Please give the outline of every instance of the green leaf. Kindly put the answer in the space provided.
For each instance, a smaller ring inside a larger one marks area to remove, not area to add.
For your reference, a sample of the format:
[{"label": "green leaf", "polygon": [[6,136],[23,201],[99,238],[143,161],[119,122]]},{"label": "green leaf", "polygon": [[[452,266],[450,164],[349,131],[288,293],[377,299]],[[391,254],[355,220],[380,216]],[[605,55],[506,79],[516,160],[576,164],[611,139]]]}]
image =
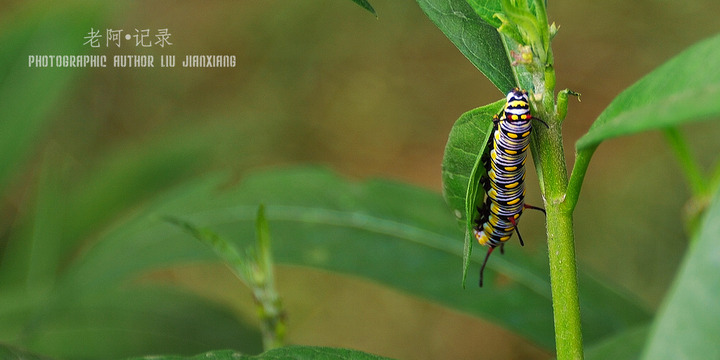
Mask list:
[{"label": "green leaf", "polygon": [[481,18],[487,23],[495,28],[499,28],[503,23],[494,15],[502,12],[502,1],[492,0],[467,0],[467,1],[475,12]]},{"label": "green leaf", "polygon": [[720,331],[720,279],[717,275],[720,271],[720,198],[720,190],[716,193],[702,224],[701,228],[684,258],[677,276],[657,315],[651,331],[647,345],[643,353],[643,359],[720,359],[720,348],[717,341],[717,335]]},{"label": "green leaf", "polygon": [[[224,181],[211,178],[178,188],[160,197],[134,218],[104,233],[95,245],[83,252],[83,256],[70,266],[62,284],[70,298],[101,291],[151,269],[189,261],[205,261],[214,258],[211,251],[184,232],[162,220],[163,215],[183,218],[198,226],[212,229],[225,238],[235,240],[239,249],[255,244],[255,225],[257,204],[265,204],[267,220],[272,228],[274,257],[277,263],[302,265],[370,279],[410,294],[495,322],[548,349],[553,347],[554,342],[547,262],[547,255],[540,253],[532,254],[525,251],[510,251],[493,259],[486,270],[486,287],[462,289],[458,283],[463,253],[461,241],[463,234],[439,194],[397,183],[377,180],[360,183],[349,182],[330,172],[313,169],[287,169],[255,174],[248,177],[238,186],[222,191],[217,190]],[[602,300],[588,304],[607,303],[615,306],[589,312],[588,325],[604,335],[648,320],[647,314],[635,304],[585,276],[580,282],[591,296]],[[477,269],[482,259],[476,256],[470,260]]]},{"label": "green leaf", "polygon": [[242,281],[244,285],[252,290],[253,299],[256,304],[257,312],[260,316],[264,349],[276,348],[284,345],[285,325],[285,313],[274,284],[273,263],[271,251],[269,227],[264,212],[264,206],[260,205],[257,213],[256,224],[257,242],[254,247],[246,248],[243,257],[235,245],[210,229],[206,228],[200,228],[188,222],[172,217],[167,217],[166,220],[182,228],[198,240],[211,247],[220,258],[233,269],[237,277]]},{"label": "green leaf", "polygon": [[133,358],[127,360],[215,360],[275,360],[279,359],[308,360],[324,359],[331,360],[383,360],[388,358],[375,355],[355,350],[336,348],[313,346],[289,346],[271,350],[255,356],[248,355],[244,355],[236,351],[228,350],[213,351],[198,355],[189,357],[173,356],[157,356]]},{"label": "green leaf", "polygon": [[[86,175],[71,166],[76,163],[67,155],[59,152],[57,148],[50,147],[46,152],[33,208],[32,217],[21,220],[17,231],[13,233],[0,261],[0,287],[23,283],[30,285],[54,280],[62,263],[75,253],[79,244],[105,224],[153,194],[176,182],[198,168],[205,152],[192,149],[162,145],[153,145],[148,147],[131,146],[102,156],[102,162]],[[62,211],[56,211],[59,203],[63,204]]]},{"label": "green leaf", "polygon": [[445,150],[442,167],[443,196],[454,214],[463,225],[465,229],[463,256],[463,268],[462,285],[465,286],[473,244],[472,231],[478,201],[482,201],[484,192],[479,185],[480,178],[486,173],[480,159],[484,153],[492,130],[492,117],[497,114],[504,104],[504,99],[492,104],[472,110],[463,114],[456,122],[451,130]]},{"label": "green leaf", "polygon": [[648,335],[649,331],[649,326],[644,325],[621,332],[609,338],[598,342],[586,348],[584,355],[586,360],[603,360],[607,359],[620,360],[633,360],[638,359]]},{"label": "green leaf", "polygon": [[580,271],[578,276],[579,290],[579,301],[582,306],[581,318],[583,325],[583,338],[586,345],[594,345],[605,340],[609,334],[619,333],[649,323],[652,318],[652,312],[631,295],[620,289],[613,287],[611,282],[603,282],[598,280],[591,274]]},{"label": "green leaf", "polygon": [[0,359],[7,360],[51,360],[50,358],[38,355],[9,346],[0,344]]},{"label": "green leaf", "polygon": [[720,116],[720,102],[714,100],[720,96],[720,72],[711,70],[720,67],[720,34],[692,46],[653,71],[618,95],[595,121],[587,133],[576,142],[576,161],[569,182],[567,201],[571,209],[575,206],[592,155],[602,141],[612,138],[655,129],[664,129],[695,121],[712,119]]},{"label": "green leaf", "polygon": [[458,220],[465,225],[468,221],[472,221],[472,216],[468,216],[467,209],[469,201],[475,201],[475,199],[469,199],[470,187],[477,189],[479,183],[471,181],[473,175],[478,178],[485,173],[481,166],[478,167],[478,162],[481,156],[485,151],[492,129],[492,117],[497,114],[504,104],[504,99],[494,103],[474,109],[465,113],[456,121],[451,130],[446,145],[442,165],[443,196]]},{"label": "green leaf", "polygon": [[304,359],[353,360],[381,360],[390,358],[383,357],[354,350],[336,348],[305,346],[290,346],[282,348],[274,349],[252,358],[257,360],[272,359],[287,359],[291,358],[300,360]]},{"label": "green leaf", "polygon": [[[265,203],[267,220],[273,228],[274,256],[277,262],[303,265],[372,279],[412,294],[497,321],[549,348],[553,344],[551,307],[545,268],[537,267],[522,251],[514,251],[492,263],[486,274],[490,290],[497,270],[514,280],[495,291],[483,291],[481,298],[478,289],[463,291],[458,283],[462,253],[462,235],[439,195],[400,184],[378,181],[359,184],[347,182],[326,171],[302,169],[262,173],[246,178],[240,186],[222,193],[215,190],[221,182],[215,179],[188,185],[161,198],[133,221],[106,233],[67,273],[63,283],[70,297],[101,291],[139,273],[174,263],[213,259],[210,250],[174,226],[159,219],[165,215],[186,219],[200,227],[211,228],[227,239],[237,239],[239,249],[254,244],[257,203]],[[518,317],[527,319],[520,324],[514,321]]]},{"label": "green leaf", "polygon": [[234,244],[224,238],[211,229],[198,227],[191,223],[174,217],[166,217],[165,220],[183,229],[190,234],[196,239],[210,248],[226,263],[234,270],[239,279],[243,281],[244,285],[250,287],[252,283],[251,272],[251,267],[255,265],[250,263],[249,259],[241,254]]},{"label": "green leaf", "polygon": [[610,138],[656,129],[666,128],[694,121],[707,120],[720,116],[720,101],[714,101],[720,97],[720,72],[712,70],[720,68],[720,34],[694,45],[661,66],[618,95],[596,120],[586,134],[578,140],[576,146],[578,150],[592,149],[601,142]]},{"label": "green leaf", "polygon": [[199,298],[191,293],[159,287],[147,287],[136,285],[128,287],[72,297],[50,297],[37,311],[22,333],[23,346],[32,351],[60,358],[91,359],[114,359],[151,353],[178,353],[191,354],[210,349],[237,347],[249,352],[261,352],[261,339],[257,329],[238,320],[230,309]]},{"label": "green leaf", "polygon": [[377,13],[376,12],[369,2],[366,0],[352,0],[352,1],[368,11],[377,17]]},{"label": "green leaf", "polygon": [[29,156],[31,151],[42,136],[53,117],[55,107],[70,90],[75,80],[84,70],[76,68],[37,68],[28,66],[30,55],[63,54],[81,54],[86,51],[82,46],[82,36],[89,30],[91,22],[98,21],[99,13],[97,7],[86,3],[82,6],[57,6],[47,13],[31,6],[32,10],[16,13],[12,19],[6,14],[0,41],[3,45],[3,50],[0,54],[0,165],[0,190],[4,188],[15,173]]},{"label": "green leaf", "polygon": [[261,203],[258,208],[256,220],[255,224],[257,241],[255,255],[255,262],[257,265],[257,269],[255,271],[256,276],[260,276],[260,281],[256,281],[259,283],[266,283],[269,287],[274,289],[274,272],[273,270],[274,264],[269,226],[265,213],[265,207]]},{"label": "green leaf", "polygon": [[464,0],[417,0],[418,4],[430,19],[467,58],[504,94],[516,86],[512,69],[500,36],[495,27],[490,25],[478,16],[470,5]]}]

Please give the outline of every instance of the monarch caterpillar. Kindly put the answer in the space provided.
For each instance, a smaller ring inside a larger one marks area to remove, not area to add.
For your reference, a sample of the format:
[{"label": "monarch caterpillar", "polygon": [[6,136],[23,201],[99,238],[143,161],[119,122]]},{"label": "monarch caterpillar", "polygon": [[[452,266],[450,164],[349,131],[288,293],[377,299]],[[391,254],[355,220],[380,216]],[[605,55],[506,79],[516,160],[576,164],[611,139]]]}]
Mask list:
[{"label": "monarch caterpillar", "polygon": [[[478,207],[479,216],[476,220],[473,229],[473,235],[481,245],[490,246],[480,269],[479,287],[483,285],[483,272],[490,255],[496,247],[500,246],[502,253],[505,242],[512,236],[513,232],[517,233],[521,245],[525,246],[517,227],[518,221],[524,209],[536,209],[545,213],[544,209],[524,204],[525,188],[525,165],[532,127],[531,122],[533,118],[530,109],[527,91],[516,88],[507,94],[506,101],[502,111],[493,118],[493,130],[487,146],[488,152],[482,159],[487,174],[480,180],[485,192],[485,198],[482,207]],[[534,118],[547,126],[542,120]]]}]

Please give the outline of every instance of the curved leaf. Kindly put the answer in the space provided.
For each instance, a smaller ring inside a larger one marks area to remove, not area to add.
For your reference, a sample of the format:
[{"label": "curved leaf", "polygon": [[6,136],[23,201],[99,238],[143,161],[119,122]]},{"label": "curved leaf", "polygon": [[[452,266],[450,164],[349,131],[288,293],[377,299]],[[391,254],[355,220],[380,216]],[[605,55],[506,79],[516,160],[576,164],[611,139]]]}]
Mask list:
[{"label": "curved leaf", "polygon": [[420,7],[432,21],[448,38],[503,94],[516,86],[510,63],[500,36],[495,27],[491,26],[478,16],[470,5],[464,0],[417,0]]},{"label": "curved leaf", "polygon": [[325,359],[332,360],[384,360],[389,358],[379,356],[355,350],[348,349],[313,346],[289,346],[271,350],[255,356],[247,355],[231,350],[225,350],[213,351],[189,357],[173,356],[154,356],[134,358],[127,360],[277,360],[282,359],[305,360]]},{"label": "curved leaf", "polygon": [[[457,282],[462,258],[461,232],[439,194],[388,181],[349,182],[330,172],[313,169],[292,169],[260,173],[248,177],[240,184],[225,191],[216,190],[223,182],[215,178],[187,185],[161,197],[133,220],[105,233],[67,272],[62,286],[70,298],[78,298],[83,294],[100,292],[142,272],[174,263],[213,259],[212,252],[180,229],[162,220],[166,216],[180,217],[199,226],[211,228],[226,238],[236,240],[240,249],[255,242],[254,228],[257,205],[263,202],[273,235],[273,253],[277,262],[307,266],[363,277],[452,308],[491,320],[549,349],[553,347],[552,314],[546,255],[541,253],[531,256],[528,252],[512,251],[494,259],[485,271],[487,287],[463,290]],[[607,334],[647,320],[647,314],[636,305],[601,286],[592,279],[581,277],[581,282],[589,297],[598,301],[587,301],[594,308],[598,303],[614,305],[606,308],[588,309],[585,321],[596,330],[587,340],[593,341],[597,333]],[[477,268],[482,259],[476,256],[470,260]],[[504,274],[499,282],[498,273]]]},{"label": "curved leaf", "polygon": [[717,275],[720,271],[720,198],[720,190],[715,195],[704,220],[702,227],[685,257],[677,276],[655,320],[642,359],[720,359],[720,346],[718,346],[717,335],[720,331],[720,279]]},{"label": "curved leaf", "polygon": [[371,13],[377,17],[377,13],[376,12],[370,3],[366,0],[352,0],[352,1]]},{"label": "curved leaf", "polygon": [[[72,172],[72,181],[68,175],[71,161],[68,155],[50,147],[45,153],[45,159],[39,172],[40,176],[32,217],[19,222],[16,233],[12,234],[1,256],[0,267],[0,288],[44,284],[54,281],[62,263],[76,251],[79,244],[100,227],[144,200],[147,196],[167,187],[200,167],[205,152],[193,149],[162,145],[151,145],[143,150],[132,147],[128,147],[104,156],[97,169],[82,177],[78,172]],[[57,211],[58,204],[62,204],[63,211]]]},{"label": "curved leaf", "polygon": [[502,11],[501,1],[493,0],[467,0],[475,12],[486,22],[495,28],[499,28],[503,23],[497,18],[493,15],[503,12]]},{"label": "curved leaf", "polygon": [[618,95],[596,120],[586,134],[578,140],[576,146],[578,150],[591,149],[606,139],[654,129],[659,129],[720,116],[720,78],[720,72],[714,70],[720,68],[720,34],[694,45],[661,66]]},{"label": "curved leaf", "polygon": [[192,354],[209,349],[237,347],[249,352],[261,352],[261,340],[259,332],[254,326],[239,321],[230,309],[207,301],[187,292],[155,287],[136,286],[131,289],[113,289],[93,294],[74,297],[52,298],[39,309],[25,328],[22,337],[23,346],[33,351],[64,359],[113,359],[150,353],[179,353]]},{"label": "curved leaf", "polygon": [[446,145],[442,165],[443,196],[456,217],[465,225],[467,217],[468,190],[470,184],[477,189],[478,183],[470,181],[474,174],[476,181],[485,172],[477,166],[481,154],[485,151],[492,128],[492,118],[502,107],[505,101],[501,100],[486,106],[474,109],[465,113],[456,121],[451,130]]},{"label": "curved leaf", "polygon": [[[174,263],[213,259],[212,251],[175,226],[162,220],[167,216],[182,218],[198,226],[211,228],[224,237],[238,241],[238,248],[245,248],[254,242],[254,223],[257,204],[265,204],[267,218],[273,232],[273,251],[276,262],[302,265],[364,277],[445,305],[494,320],[549,348],[553,345],[551,304],[545,267],[521,252],[513,252],[493,263],[486,274],[490,290],[498,271],[513,280],[494,291],[486,291],[478,298],[478,289],[464,291],[458,284],[462,254],[461,232],[438,194],[400,184],[376,180],[361,184],[348,182],[329,172],[310,169],[300,169],[260,173],[249,177],[230,191],[218,192],[219,180],[214,178],[179,189],[161,198],[136,219],[105,234],[66,274],[62,287],[70,298],[102,291],[144,271]],[[525,318],[522,323],[515,322],[516,318]]]},{"label": "curved leaf", "polygon": [[453,213],[463,225],[465,229],[463,257],[463,270],[462,283],[464,288],[466,281],[473,241],[471,234],[478,200],[482,202],[483,192],[478,193],[480,178],[486,173],[481,163],[481,158],[485,150],[492,131],[492,118],[502,107],[505,101],[501,100],[492,104],[472,110],[463,114],[456,122],[451,130],[445,150],[442,166],[443,195],[446,201],[450,206]]},{"label": "curved leaf", "polygon": [[51,360],[50,358],[34,354],[12,347],[6,345],[0,344],[0,359],[7,360]]},{"label": "curved leaf", "polygon": [[631,360],[638,359],[648,335],[649,329],[649,325],[643,325],[635,328],[631,328],[586,348],[584,354],[585,360],[603,360],[607,359],[620,360]]}]

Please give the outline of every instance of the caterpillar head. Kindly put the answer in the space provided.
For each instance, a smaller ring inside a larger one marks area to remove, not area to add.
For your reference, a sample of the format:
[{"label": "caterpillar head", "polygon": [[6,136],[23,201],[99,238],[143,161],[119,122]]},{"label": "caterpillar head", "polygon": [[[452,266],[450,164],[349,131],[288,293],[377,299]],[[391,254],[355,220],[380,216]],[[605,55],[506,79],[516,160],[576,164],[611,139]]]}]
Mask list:
[{"label": "caterpillar head", "polygon": [[521,102],[526,104],[529,103],[528,93],[524,90],[520,90],[519,88],[515,88],[507,94],[506,99],[506,100],[508,104],[512,104],[517,102]]}]

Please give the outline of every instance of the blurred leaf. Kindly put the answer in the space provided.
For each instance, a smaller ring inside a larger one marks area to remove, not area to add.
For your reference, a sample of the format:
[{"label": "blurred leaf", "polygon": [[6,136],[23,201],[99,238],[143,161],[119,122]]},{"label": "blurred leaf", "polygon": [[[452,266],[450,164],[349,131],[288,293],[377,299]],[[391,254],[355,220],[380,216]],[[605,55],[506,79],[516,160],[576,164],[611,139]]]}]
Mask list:
[{"label": "blurred leaf", "polygon": [[4,188],[19,166],[28,158],[33,148],[41,137],[63,96],[69,93],[74,80],[84,71],[78,68],[41,68],[29,67],[29,55],[80,54],[86,52],[82,45],[82,37],[100,16],[97,5],[88,3],[83,6],[58,6],[49,11],[42,11],[30,5],[31,10],[14,13],[12,18],[6,14],[0,33],[0,42],[4,45],[0,56],[0,191]]},{"label": "blurred leaf", "polygon": [[390,359],[383,357],[370,354],[355,350],[336,348],[307,346],[290,346],[267,351],[262,354],[254,356],[244,355],[234,351],[229,350],[213,351],[195,356],[190,357],[170,356],[156,356],[135,358],[127,360],[206,360],[265,360],[286,359],[301,360],[305,359],[312,360],[318,359],[339,360],[377,360]]},{"label": "blurred leaf", "polygon": [[267,283],[270,288],[274,289],[274,263],[269,226],[265,213],[265,206],[261,203],[258,208],[255,226],[256,229],[257,241],[255,253],[255,262],[257,265],[257,269],[255,269],[256,279],[259,283]]},{"label": "blurred leaf", "polygon": [[217,178],[210,178],[198,183],[193,183],[177,190],[165,192],[128,220],[104,233],[94,243],[85,245],[89,248],[80,257],[74,258],[61,275],[59,286],[63,291],[57,296],[80,296],[86,293],[91,294],[112,288],[147,269],[155,269],[182,261],[210,260],[215,258],[211,249],[196,240],[179,242],[167,240],[168,236],[178,236],[182,230],[166,222],[162,215],[169,214],[173,211],[180,214],[190,210],[195,204],[210,201],[212,192],[219,184]]},{"label": "blurred leaf", "polygon": [[32,224],[28,226],[18,226],[17,232],[9,238],[13,243],[8,245],[3,254],[4,260],[0,268],[2,272],[0,276],[3,286],[12,285],[16,282],[23,282],[28,285],[48,284],[55,276],[62,259],[65,243],[58,238],[58,234],[62,234],[64,221],[62,217],[63,212],[57,210],[58,204],[67,204],[62,185],[58,180],[63,178],[62,166],[58,165],[67,159],[51,151],[46,151],[38,177],[37,192],[35,198],[36,203],[30,216]]},{"label": "blurred leaf", "polygon": [[[102,161],[86,175],[71,167],[73,160],[51,145],[47,150],[40,177],[32,217],[23,220],[11,237],[0,264],[0,285],[7,286],[22,283],[29,285],[39,282],[52,281],[57,275],[61,264],[77,250],[77,246],[91,234],[128,209],[186,176],[201,165],[204,152],[199,150],[158,145],[136,147],[130,146],[101,157]],[[62,203],[62,211],[57,210]]]},{"label": "blurred leaf", "polygon": [[[222,192],[217,190],[221,182],[217,178],[190,184],[160,197],[135,218],[107,232],[68,269],[63,284],[70,298],[79,294],[101,292],[123,280],[154,268],[181,262],[213,259],[212,252],[176,227],[161,220],[165,216],[181,217],[201,227],[211,228],[227,239],[237,239],[240,249],[255,243],[255,225],[257,204],[266,204],[268,221],[273,229],[273,251],[278,262],[309,266],[371,279],[408,293],[493,321],[547,348],[553,348],[552,315],[546,255],[541,253],[534,256],[524,251],[511,251],[494,259],[486,271],[487,288],[463,290],[458,284],[462,254],[461,233],[439,195],[402,184],[376,180],[363,183],[348,182],[329,172],[312,169],[294,169],[261,173],[247,177],[241,184]],[[586,277],[581,279],[584,289],[593,289],[588,294],[620,307],[588,312],[588,328],[597,328],[597,333],[606,334],[647,320],[647,314],[635,304]],[[472,260],[477,268],[482,259],[473,256]]]},{"label": "blurred leaf", "polygon": [[33,320],[29,322],[21,337],[23,346],[33,351],[61,358],[118,358],[153,353],[173,353],[190,354],[217,348],[238,348],[251,353],[261,351],[261,339],[257,329],[242,323],[228,310],[184,292],[167,289],[135,286],[131,289],[114,289],[89,296],[79,296],[72,298],[51,298],[45,306],[39,310]]},{"label": "blurred leaf", "polygon": [[592,149],[601,142],[610,138],[627,135],[649,130],[666,128],[694,121],[711,119],[720,116],[720,101],[715,101],[720,95],[720,72],[708,70],[720,68],[720,34],[694,45],[673,58],[618,95],[596,120],[586,134],[578,140],[576,146],[578,150]]},{"label": "blurred leaf", "polygon": [[482,202],[484,191],[479,184],[480,179],[485,173],[481,160],[482,155],[485,151],[492,129],[492,118],[501,109],[505,102],[501,100],[492,104],[472,110],[463,114],[456,122],[451,130],[445,150],[442,166],[443,196],[454,214],[462,224],[465,229],[463,256],[463,266],[462,285],[465,286],[473,243],[472,230],[478,200]]},{"label": "blurred leaf", "polygon": [[376,12],[369,2],[366,0],[352,0],[352,1],[365,9],[377,17],[377,13]]},{"label": "blurred leaf", "polygon": [[155,355],[136,357],[125,359],[128,360],[207,360],[246,360],[255,359],[255,356],[246,355],[233,350],[219,350],[215,351],[211,351],[193,356],[162,355]]},{"label": "blurred leaf", "polygon": [[701,228],[684,258],[677,276],[657,315],[643,353],[643,359],[720,359],[720,348],[717,337],[720,331],[720,279],[717,275],[720,271],[720,202],[720,192],[716,192]]},{"label": "blurred leaf", "polygon": [[323,359],[352,360],[356,359],[361,360],[381,360],[389,358],[370,354],[354,350],[336,348],[304,346],[290,346],[269,351],[256,357],[258,360],[267,359],[285,358],[300,359]]},{"label": "blurred leaf", "polygon": [[467,58],[504,94],[515,86],[515,80],[505,48],[499,34],[495,28],[482,20],[465,0],[417,0],[420,7],[430,19]]},{"label": "blurred leaf", "polygon": [[649,330],[649,326],[639,326],[641,327],[632,328],[615,335],[608,339],[603,340],[591,346],[587,347],[584,353],[585,360],[604,360],[608,359],[619,360],[633,360],[638,359],[647,338]]},{"label": "blurred leaf", "polygon": [[608,334],[619,333],[649,323],[652,318],[652,311],[643,305],[641,301],[621,289],[613,287],[614,282],[606,282],[602,281],[586,271],[580,271],[578,280],[580,289],[579,298],[581,306],[581,314],[583,338],[586,345],[591,346],[606,339]]},{"label": "blurred leaf", "polygon": [[255,265],[247,257],[242,255],[236,246],[209,228],[201,228],[175,217],[165,217],[167,221],[183,229],[190,234],[196,239],[210,248],[229,266],[233,269],[235,273],[245,286],[251,287],[252,282],[252,267]]},{"label": "blurred leaf", "polygon": [[[110,223],[162,189],[184,177],[196,167],[202,153],[192,149],[169,147],[163,145],[123,149],[103,158],[102,164],[88,174],[78,171],[72,160],[53,146],[48,147],[40,172],[37,196],[27,218],[21,220],[10,237],[10,242],[4,252],[0,275],[2,288],[0,292],[0,340],[25,341],[34,348],[55,352],[94,351],[100,357],[107,351],[116,351],[124,356],[154,351],[178,351],[186,344],[187,354],[218,347],[239,346],[238,340],[227,341],[226,335],[212,334],[212,331],[224,331],[255,342],[246,349],[261,350],[259,337],[254,329],[249,337],[247,331],[239,332],[225,325],[229,322],[240,327],[226,311],[219,315],[215,305],[169,292],[147,295],[121,296],[122,302],[119,306],[114,298],[98,300],[97,295],[115,290],[121,281],[111,283],[100,292],[93,292],[91,288],[81,292],[75,290],[84,288],[68,280],[63,272],[84,259],[83,254],[89,238],[94,238]],[[158,328],[163,323],[149,324],[142,312],[174,317],[179,322],[167,331]],[[197,336],[219,340],[206,342],[212,346],[203,346],[195,340]],[[194,314],[219,321],[211,324],[185,314]],[[110,336],[107,332],[126,331],[133,335]],[[109,309],[101,317],[97,313],[98,309]],[[33,343],[23,339],[33,334]],[[155,253],[154,264],[162,261]],[[76,337],[83,332],[91,332],[88,336]],[[76,347],[62,348],[67,343]],[[59,284],[54,284],[60,276]]]},{"label": "blurred leaf", "polygon": [[12,347],[5,345],[0,344],[0,359],[7,360],[51,360],[50,358],[34,354]]}]

